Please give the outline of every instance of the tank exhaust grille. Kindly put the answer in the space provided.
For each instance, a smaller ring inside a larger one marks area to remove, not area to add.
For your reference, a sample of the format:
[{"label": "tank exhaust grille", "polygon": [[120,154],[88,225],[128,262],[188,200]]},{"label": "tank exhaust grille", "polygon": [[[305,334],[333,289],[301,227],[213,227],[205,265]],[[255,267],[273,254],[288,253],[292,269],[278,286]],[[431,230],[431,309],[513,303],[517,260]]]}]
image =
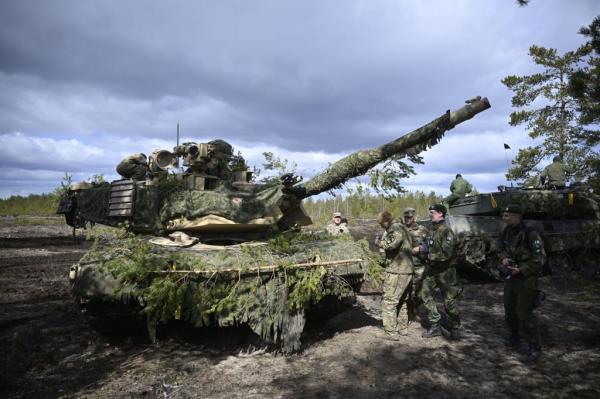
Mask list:
[{"label": "tank exhaust grille", "polygon": [[128,217],[132,215],[134,198],[134,181],[129,179],[113,181],[111,184],[108,214],[109,217]]}]

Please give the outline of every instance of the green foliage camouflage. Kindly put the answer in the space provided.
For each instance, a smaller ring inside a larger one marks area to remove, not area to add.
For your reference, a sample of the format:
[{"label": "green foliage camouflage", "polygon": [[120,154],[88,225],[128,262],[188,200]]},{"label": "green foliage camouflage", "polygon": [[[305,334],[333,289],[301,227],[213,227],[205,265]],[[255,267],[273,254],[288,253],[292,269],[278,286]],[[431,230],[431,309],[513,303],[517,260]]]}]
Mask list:
[{"label": "green foliage camouflage", "polygon": [[[95,265],[87,268],[95,284],[95,292],[88,291],[93,284],[86,282],[84,269],[80,289],[74,287],[75,295],[129,303],[136,301],[141,304],[140,312],[151,321],[165,323],[173,319],[184,320],[196,326],[231,326],[246,323],[267,342],[278,344],[287,352],[297,350],[300,343],[299,336],[304,324],[305,313],[327,296],[332,296],[342,300],[353,297],[353,277],[361,280],[366,268],[372,269],[375,262],[365,240],[357,243],[345,238],[336,238],[319,233],[279,234],[263,245],[240,245],[225,249],[197,251],[190,249],[160,247],[120,229],[113,237],[96,237],[97,243],[80,264]],[[360,264],[341,264],[334,267],[322,266],[300,267],[295,266],[316,260],[323,262],[342,259],[364,259]]]}]

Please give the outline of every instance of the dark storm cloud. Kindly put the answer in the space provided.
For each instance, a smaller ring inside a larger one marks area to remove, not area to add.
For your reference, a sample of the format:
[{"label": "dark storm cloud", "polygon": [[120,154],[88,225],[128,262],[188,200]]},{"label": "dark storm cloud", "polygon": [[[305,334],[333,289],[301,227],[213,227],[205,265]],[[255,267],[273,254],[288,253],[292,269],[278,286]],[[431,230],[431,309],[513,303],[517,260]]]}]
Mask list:
[{"label": "dark storm cloud", "polygon": [[[0,133],[9,147],[25,146],[20,153],[37,148],[24,143],[23,136],[46,148],[48,170],[110,171],[126,152],[151,151],[155,145],[172,145],[176,123],[180,121],[183,135],[200,140],[220,136],[243,148],[266,146],[278,153],[322,152],[322,159],[383,143],[425,124],[449,109],[459,108],[471,95],[487,95],[493,108],[451,131],[440,145],[428,152],[426,170],[451,173],[450,169],[502,175],[506,165],[503,153],[481,151],[481,147],[495,146],[501,134],[514,135],[518,131],[507,126],[511,94],[499,83],[502,76],[532,72],[526,49],[534,43],[567,51],[583,41],[576,31],[600,11],[597,1],[562,2],[556,1],[535,2],[522,9],[507,1],[417,2],[330,1],[326,2],[237,1],[207,2],[121,1],[117,2],[71,1],[33,2],[10,0],[0,2]],[[62,146],[70,140],[77,140],[64,148],[104,151],[102,162],[48,148]],[[35,164],[5,149],[0,168],[14,165],[33,171]]]}]

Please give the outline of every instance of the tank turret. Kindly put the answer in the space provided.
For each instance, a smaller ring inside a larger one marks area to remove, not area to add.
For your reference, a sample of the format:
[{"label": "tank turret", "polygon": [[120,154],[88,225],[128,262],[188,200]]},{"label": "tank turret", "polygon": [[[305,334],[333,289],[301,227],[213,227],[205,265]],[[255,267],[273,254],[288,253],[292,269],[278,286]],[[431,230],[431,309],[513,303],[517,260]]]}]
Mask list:
[{"label": "tank turret", "polygon": [[[86,221],[114,226],[127,225],[133,232],[163,234],[175,231],[184,231],[203,236],[220,235],[231,233],[254,235],[267,234],[273,230],[284,230],[312,223],[301,204],[302,199],[330,190],[354,177],[360,176],[376,165],[397,154],[416,154],[438,143],[445,132],[490,107],[487,98],[478,97],[468,101],[466,105],[452,112],[448,111],[437,119],[395,140],[378,147],[353,153],[335,163],[305,183],[300,183],[301,177],[283,176],[279,182],[270,184],[251,184],[251,174],[243,158],[234,155],[232,146],[221,139],[205,143],[186,143],[176,146],[172,152],[164,150],[155,151],[147,160],[145,154],[136,154],[123,160],[116,169],[125,179],[95,185],[88,189],[68,192],[58,212],[66,215],[67,222],[75,227],[81,227]],[[167,174],[168,169],[177,166],[179,157],[183,159],[184,172]]]}]

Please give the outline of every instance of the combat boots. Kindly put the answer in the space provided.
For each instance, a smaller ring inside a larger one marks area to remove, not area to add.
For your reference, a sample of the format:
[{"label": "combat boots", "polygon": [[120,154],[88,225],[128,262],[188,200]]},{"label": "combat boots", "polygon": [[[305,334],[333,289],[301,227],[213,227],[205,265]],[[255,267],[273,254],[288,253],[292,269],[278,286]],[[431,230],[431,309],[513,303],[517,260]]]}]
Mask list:
[{"label": "combat boots", "polygon": [[399,341],[401,338],[399,334],[387,333],[389,332],[382,331],[378,331],[376,334],[377,337],[380,338],[391,341]]},{"label": "combat boots", "polygon": [[433,324],[428,330],[422,333],[422,337],[425,338],[431,338],[442,335],[442,332],[440,327],[439,324]]},{"label": "combat boots", "polygon": [[459,341],[461,338],[461,333],[459,328],[457,327],[455,327],[450,330],[450,338],[455,341]]},{"label": "combat boots", "polygon": [[507,346],[511,347],[512,348],[518,348],[520,344],[521,340],[520,341],[520,336],[518,332],[512,331],[507,341]]},{"label": "combat boots", "polygon": [[538,361],[541,356],[542,352],[540,346],[535,344],[530,344],[528,349],[525,355],[525,361],[530,363],[534,363]]}]

